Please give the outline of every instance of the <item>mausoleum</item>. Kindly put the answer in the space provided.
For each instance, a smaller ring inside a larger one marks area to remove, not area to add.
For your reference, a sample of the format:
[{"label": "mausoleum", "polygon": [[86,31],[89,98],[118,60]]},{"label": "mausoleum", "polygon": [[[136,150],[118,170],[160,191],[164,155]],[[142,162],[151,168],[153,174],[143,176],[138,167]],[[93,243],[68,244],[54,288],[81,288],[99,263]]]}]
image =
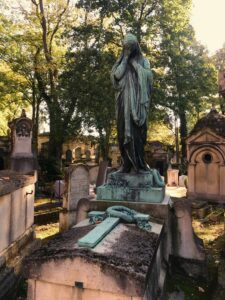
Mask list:
[{"label": "mausoleum", "polygon": [[225,202],[225,187],[224,183],[225,173],[225,117],[214,108],[213,107],[209,113],[198,121],[189,135],[186,141],[187,147],[188,171],[188,197],[195,199],[199,198],[219,202]]}]

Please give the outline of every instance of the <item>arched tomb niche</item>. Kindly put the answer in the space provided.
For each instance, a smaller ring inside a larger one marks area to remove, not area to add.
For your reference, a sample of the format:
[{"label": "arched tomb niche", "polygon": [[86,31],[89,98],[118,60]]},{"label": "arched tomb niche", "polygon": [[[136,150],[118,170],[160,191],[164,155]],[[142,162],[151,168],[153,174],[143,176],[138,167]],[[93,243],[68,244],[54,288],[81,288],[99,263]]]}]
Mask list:
[{"label": "arched tomb niche", "polygon": [[204,146],[198,148],[191,153],[190,158],[188,171],[189,177],[189,192],[194,193],[200,197],[211,199],[220,198],[224,194],[223,187],[223,179],[225,175],[225,164],[224,166],[225,159],[224,154],[219,147],[212,145],[208,146],[204,145]]}]

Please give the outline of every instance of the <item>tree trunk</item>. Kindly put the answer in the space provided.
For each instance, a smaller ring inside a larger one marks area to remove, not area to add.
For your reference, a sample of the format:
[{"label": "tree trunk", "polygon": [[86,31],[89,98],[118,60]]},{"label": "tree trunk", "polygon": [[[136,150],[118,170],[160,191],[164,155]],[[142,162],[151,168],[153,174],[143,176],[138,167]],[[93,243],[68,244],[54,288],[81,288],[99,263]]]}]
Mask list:
[{"label": "tree trunk", "polygon": [[61,173],[61,169],[62,165],[61,163],[62,149],[63,141],[64,143],[63,130],[61,124],[61,117],[60,115],[55,109],[51,108],[50,110],[49,108],[50,125],[49,146],[48,157],[54,165],[55,172],[59,174]]},{"label": "tree trunk", "polygon": [[40,99],[37,94],[36,92],[36,88],[35,83],[33,80],[32,87],[32,112],[33,130],[33,148],[35,153],[37,154],[38,152],[38,141],[39,123],[39,115]]},{"label": "tree trunk", "polygon": [[225,95],[221,97],[220,98],[220,107],[222,115],[225,115]]},{"label": "tree trunk", "polygon": [[109,151],[109,134],[106,133],[106,135],[103,134],[103,130],[101,129],[97,130],[99,131],[99,140],[100,156],[101,156],[103,160],[108,160],[109,156],[108,157]]},{"label": "tree trunk", "polygon": [[187,156],[186,149],[186,143],[185,139],[187,136],[187,126],[186,113],[183,111],[182,110],[179,114],[180,120],[180,133],[181,149],[181,162],[182,164],[185,160]]}]

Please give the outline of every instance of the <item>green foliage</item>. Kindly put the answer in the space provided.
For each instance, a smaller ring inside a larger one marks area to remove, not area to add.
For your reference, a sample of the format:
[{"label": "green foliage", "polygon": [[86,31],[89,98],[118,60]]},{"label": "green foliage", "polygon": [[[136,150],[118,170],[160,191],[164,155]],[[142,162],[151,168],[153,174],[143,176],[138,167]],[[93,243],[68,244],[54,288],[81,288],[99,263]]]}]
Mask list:
[{"label": "green foliage", "polygon": [[112,53],[96,51],[96,49],[83,49],[85,50],[75,54],[73,58],[69,60],[69,66],[70,70],[62,74],[62,76],[67,83],[67,87],[65,90],[65,94],[64,99],[70,99],[73,97],[78,99],[77,109],[81,114],[84,127],[95,128],[99,134],[99,140],[101,149],[101,153],[105,159],[108,153],[108,148],[109,139],[114,118],[115,118],[114,101],[114,95],[111,87],[110,76],[110,69],[115,58]]},{"label": "green foliage", "polygon": [[62,85],[60,85],[59,75],[64,69],[66,51],[69,41],[65,39],[63,34],[67,27],[66,21],[70,21],[73,10],[71,6],[69,11],[69,1],[65,0],[55,1],[50,0],[43,2],[43,0],[38,1],[34,0],[30,1],[27,0],[17,8],[18,16],[17,20],[13,16],[7,17],[12,11],[12,6],[6,9],[6,16],[2,15],[4,25],[1,26],[3,33],[0,38],[1,56],[15,76],[19,76],[22,78],[20,83],[16,89],[18,91],[22,90],[22,98],[27,100],[32,105],[33,111],[33,119],[36,124],[35,128],[38,132],[38,125],[41,102],[45,103],[48,114],[50,129],[49,156],[54,157],[56,160],[61,158],[61,150],[62,144],[67,136],[67,133],[73,129],[73,133],[80,127],[80,123],[76,118],[74,113],[76,101],[67,102],[61,97],[62,93]]},{"label": "green foliage", "polygon": [[158,120],[158,121],[150,123],[148,131],[148,135],[147,140],[150,141],[158,141],[164,143],[164,144],[173,145],[175,144],[175,136],[173,130],[169,127],[163,122]]},{"label": "green foliage", "polygon": [[217,69],[221,71],[224,71],[225,69],[225,43],[222,48],[216,51],[216,53],[213,57],[213,60]]},{"label": "green foliage", "polygon": [[206,99],[210,99],[217,89],[217,76],[216,71],[204,47],[196,42],[193,29],[189,23],[189,14],[191,1],[176,0],[172,1],[166,0],[162,2],[162,13],[160,22],[162,31],[162,37],[160,45],[160,54],[157,64],[160,71],[157,75],[157,79],[160,83],[157,87],[161,90],[156,93],[156,97],[159,95],[158,99],[160,104],[173,110],[175,115],[180,118],[180,134],[182,150],[182,158],[184,159],[186,155],[186,147],[184,139],[188,133],[188,118],[194,114],[198,115],[201,110],[204,110],[204,106]]},{"label": "green foliage", "polygon": [[60,166],[58,161],[57,163],[54,158],[47,158],[43,156],[39,156],[38,159],[38,163],[40,167],[41,172],[40,173],[40,180],[44,182],[53,182],[56,180],[62,179],[63,177],[63,175],[61,171],[61,164]]},{"label": "green foliage", "polygon": [[12,67],[13,55],[18,51],[16,43],[13,44],[10,35],[15,28],[15,25],[7,17],[0,13],[0,135],[7,135],[8,127],[8,123],[12,118],[21,115],[21,109],[27,107],[29,103],[27,95],[27,90],[28,86],[27,81],[23,74],[19,73]]},{"label": "green foliage", "polygon": [[[38,131],[39,113],[43,102],[47,110],[50,129],[49,157],[61,159],[62,143],[68,138],[79,133],[81,126],[97,129],[102,156],[107,157],[110,138],[114,138],[111,133],[115,131],[114,93],[109,78],[111,69],[121,50],[121,42],[125,33],[130,31],[137,35],[144,53],[149,58],[154,75],[154,83],[149,117],[152,124],[149,135],[153,136],[152,132],[162,132],[168,128],[168,141],[170,141],[170,127],[165,127],[165,121],[168,116],[168,110],[172,110],[176,116],[180,118],[181,126],[180,134],[184,157],[184,139],[187,135],[188,130],[208,105],[210,97],[217,91],[217,78],[215,68],[205,49],[196,42],[193,30],[189,23],[191,0],[148,0],[100,1],[80,0],[74,3],[67,0],[54,1],[50,0],[26,0],[24,6],[18,6],[16,17],[12,13],[12,4],[5,7],[0,15],[0,107],[4,115],[0,122],[6,121],[17,110],[28,103],[32,105],[36,136]],[[2,126],[2,133],[6,133],[6,126]],[[167,137],[162,133],[162,139]]]}]

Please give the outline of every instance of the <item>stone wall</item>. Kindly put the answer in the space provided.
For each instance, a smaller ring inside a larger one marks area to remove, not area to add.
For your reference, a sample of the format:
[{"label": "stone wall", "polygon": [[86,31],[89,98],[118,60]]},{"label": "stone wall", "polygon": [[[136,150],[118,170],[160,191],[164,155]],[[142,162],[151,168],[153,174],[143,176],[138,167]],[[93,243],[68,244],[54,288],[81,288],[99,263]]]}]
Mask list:
[{"label": "stone wall", "polygon": [[23,257],[28,254],[33,244],[34,238],[33,221],[34,223],[34,205],[35,183],[35,176],[30,176],[20,175],[14,172],[7,170],[3,171],[0,171],[0,299],[14,299],[14,296],[12,295],[15,291]]},{"label": "stone wall", "polygon": [[1,171],[0,174],[0,254],[5,249],[12,243],[18,239],[21,235],[33,225],[34,217],[34,195],[35,189],[33,176],[27,176],[19,175],[13,172],[5,171]]}]

